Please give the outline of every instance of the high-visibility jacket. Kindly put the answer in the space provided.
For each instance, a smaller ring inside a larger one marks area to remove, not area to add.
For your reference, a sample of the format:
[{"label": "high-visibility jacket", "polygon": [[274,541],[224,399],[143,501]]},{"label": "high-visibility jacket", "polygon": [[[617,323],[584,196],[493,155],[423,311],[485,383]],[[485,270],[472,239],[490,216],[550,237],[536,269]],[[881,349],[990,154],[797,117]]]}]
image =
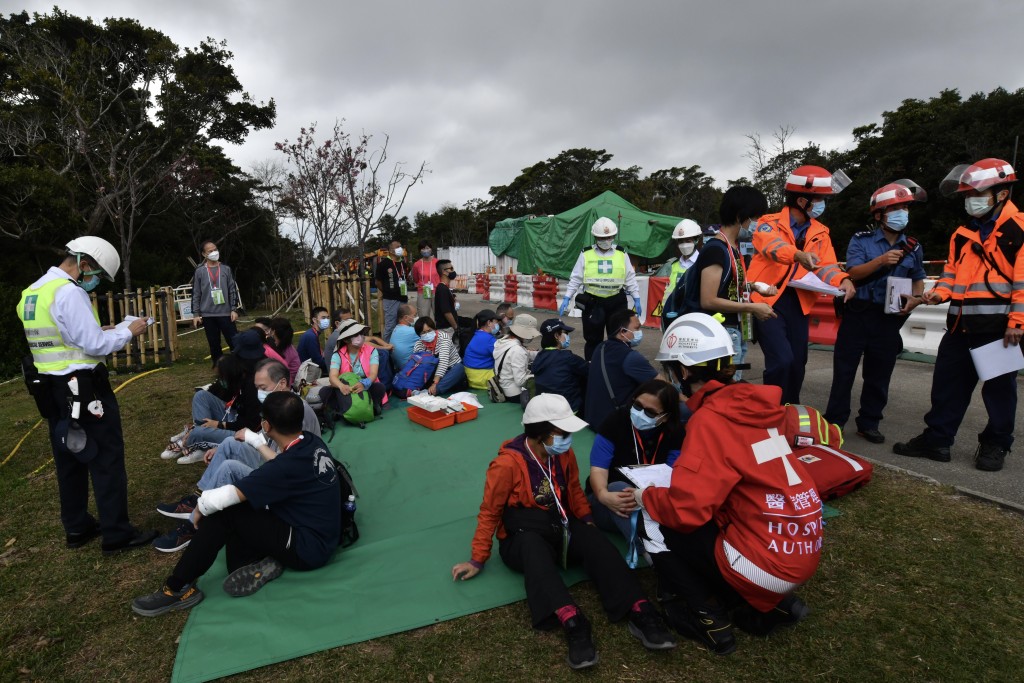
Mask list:
[{"label": "high-visibility jacket", "polygon": [[[72,366],[84,363],[103,363],[105,359],[88,355],[82,349],[65,344],[50,311],[55,299],[57,291],[62,287],[74,284],[68,279],[54,279],[46,282],[34,289],[30,287],[24,290],[17,306],[18,317],[22,322],[36,369],[43,374],[66,374]],[[97,324],[99,324],[98,314],[94,308],[92,312]]]},{"label": "high-visibility jacket", "polygon": [[[776,286],[778,290],[776,296],[768,297],[752,292],[752,300],[773,305],[792,279],[798,279],[808,272],[804,267],[793,260],[798,251],[808,252],[816,256],[819,266],[814,272],[824,282],[837,287],[848,276],[838,265],[828,227],[812,218],[806,231],[802,248],[797,246],[790,222],[790,210],[787,206],[779,212],[762,216],[758,222],[758,227],[753,236],[754,254],[747,272],[747,282],[760,282]],[[803,313],[808,315],[818,296],[816,293],[805,290],[797,290]]]},{"label": "high-visibility jacket", "polygon": [[947,320],[947,329],[951,332],[978,333],[999,333],[1010,327],[1024,329],[1024,238],[1024,214],[1011,202],[1007,201],[995,223],[995,227],[983,244],[978,231],[962,225],[955,231],[950,241],[949,255],[941,277],[933,290],[950,304]]},{"label": "high-visibility jacket", "polygon": [[681,265],[680,261],[678,259],[673,262],[666,287],[661,304],[663,309],[669,298],[676,287],[680,277],[689,269]]},{"label": "high-visibility jacket", "polygon": [[624,251],[618,247],[609,255],[599,253],[591,247],[583,250],[584,262],[583,284],[586,292],[592,295],[604,298],[617,294],[625,284],[627,274],[626,255]]}]

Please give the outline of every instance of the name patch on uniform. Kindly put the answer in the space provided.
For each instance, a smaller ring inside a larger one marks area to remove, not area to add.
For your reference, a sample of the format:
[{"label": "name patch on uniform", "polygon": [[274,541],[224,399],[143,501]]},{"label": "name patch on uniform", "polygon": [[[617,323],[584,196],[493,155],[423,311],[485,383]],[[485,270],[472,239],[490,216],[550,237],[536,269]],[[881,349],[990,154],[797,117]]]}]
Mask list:
[{"label": "name patch on uniform", "polygon": [[35,317],[35,311],[37,303],[38,295],[30,295],[26,297],[23,309],[23,321],[34,321]]},{"label": "name patch on uniform", "polygon": [[803,462],[809,464],[820,461],[820,458],[810,454],[806,454],[798,457],[798,460]]},{"label": "name patch on uniform", "polygon": [[772,228],[769,224],[763,224],[758,227],[758,232],[771,232]]}]

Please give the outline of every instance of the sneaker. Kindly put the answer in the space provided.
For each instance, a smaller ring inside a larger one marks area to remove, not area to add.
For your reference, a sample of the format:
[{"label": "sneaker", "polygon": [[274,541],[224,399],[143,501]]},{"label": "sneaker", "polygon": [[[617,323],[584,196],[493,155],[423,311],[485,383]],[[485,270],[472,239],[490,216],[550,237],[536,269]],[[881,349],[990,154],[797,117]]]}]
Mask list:
[{"label": "sneaker", "polygon": [[186,424],[181,432],[169,438],[169,442],[183,444],[187,436],[193,428],[194,424]]},{"label": "sneaker", "polygon": [[812,610],[796,595],[788,595],[775,608],[768,612],[760,612],[748,606],[736,611],[736,618],[737,626],[748,633],[758,636],[767,636],[780,628],[794,626],[808,616]]},{"label": "sneaker", "polygon": [[198,496],[190,494],[183,497],[178,501],[170,503],[159,504],[156,508],[159,513],[172,518],[190,520],[193,512],[197,504]]},{"label": "sneaker", "polygon": [[156,539],[152,543],[153,547],[158,551],[168,553],[177,552],[187,547],[196,533],[196,529],[191,522],[184,522],[175,529]]},{"label": "sneaker", "polygon": [[630,611],[628,626],[630,633],[643,643],[644,647],[650,650],[662,650],[675,648],[676,643],[660,614],[650,602],[644,601],[640,606],[639,610]]},{"label": "sneaker", "polygon": [[949,447],[937,447],[929,445],[924,434],[913,437],[909,442],[899,442],[894,444],[893,448],[893,452],[899,455],[910,457],[923,457],[938,462],[950,462],[951,458]]},{"label": "sneaker", "polygon": [[728,616],[711,610],[693,610],[683,600],[675,600],[664,604],[668,623],[681,634],[702,644],[717,655],[728,655],[735,651],[736,643],[732,623]]},{"label": "sneaker", "polygon": [[975,465],[978,470],[993,472],[1000,471],[1003,467],[1005,457],[1009,453],[1009,449],[1005,448],[993,443],[984,442],[980,442],[975,454]]},{"label": "sneaker", "polygon": [[101,547],[103,555],[111,555],[140,548],[150,544],[159,534],[156,530],[143,531],[138,529],[133,529],[131,537],[115,543],[103,543]]},{"label": "sneaker", "polygon": [[99,523],[94,520],[91,527],[81,532],[71,533],[66,533],[66,547],[70,549],[76,549],[82,547],[101,534]]},{"label": "sneaker", "polygon": [[866,429],[858,428],[856,433],[863,438],[871,443],[878,444],[884,443],[885,439],[884,435],[876,428],[874,429]]},{"label": "sneaker", "polygon": [[205,450],[200,447],[192,447],[184,452],[184,454],[177,458],[176,463],[184,465],[197,463],[205,461]]},{"label": "sneaker", "polygon": [[204,597],[203,593],[193,584],[188,584],[179,591],[173,591],[165,585],[161,590],[148,595],[136,597],[132,602],[132,610],[141,616],[152,617],[160,615],[173,610],[188,609],[202,601]]},{"label": "sneaker", "polygon": [[164,450],[160,454],[161,459],[168,460],[180,457],[184,452],[185,450],[182,442],[177,442],[172,440]]},{"label": "sneaker", "polygon": [[597,665],[599,658],[592,640],[590,621],[579,611],[575,616],[563,622],[568,648],[567,662],[571,669],[577,670]]},{"label": "sneaker", "polygon": [[269,556],[260,561],[242,567],[230,573],[223,582],[223,590],[233,597],[242,597],[250,595],[258,591],[268,582],[277,578],[282,574],[284,567],[278,560]]}]

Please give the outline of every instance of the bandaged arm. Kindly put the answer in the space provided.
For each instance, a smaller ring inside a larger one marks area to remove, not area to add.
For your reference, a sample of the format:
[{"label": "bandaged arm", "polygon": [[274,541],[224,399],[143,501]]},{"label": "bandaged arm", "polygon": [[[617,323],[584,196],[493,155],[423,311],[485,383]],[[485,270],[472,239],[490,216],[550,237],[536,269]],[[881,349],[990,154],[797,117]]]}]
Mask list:
[{"label": "bandaged arm", "polygon": [[208,516],[245,500],[244,496],[238,488],[230,484],[228,484],[217,488],[204,491],[198,500],[197,507],[203,516]]}]

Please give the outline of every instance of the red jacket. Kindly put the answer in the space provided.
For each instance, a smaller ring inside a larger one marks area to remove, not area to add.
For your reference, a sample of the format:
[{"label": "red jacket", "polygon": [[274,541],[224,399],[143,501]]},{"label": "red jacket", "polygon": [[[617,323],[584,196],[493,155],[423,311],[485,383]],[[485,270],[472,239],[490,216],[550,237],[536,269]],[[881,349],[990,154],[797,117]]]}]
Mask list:
[{"label": "red jacket", "polygon": [[674,465],[670,487],[648,488],[643,494],[644,507],[655,521],[678,532],[691,532],[713,519],[721,531],[715,547],[716,562],[726,581],[757,610],[769,611],[784,597],[808,580],[817,569],[822,541],[822,505],[812,479],[790,448],[796,434],[780,401],[781,388],[742,383],[726,385],[710,381],[687,404],[695,412],[688,423],[681,453]]},{"label": "red jacket", "polygon": [[[482,565],[490,558],[492,543],[492,537],[496,535],[499,540],[507,536],[501,518],[506,507],[517,506],[547,509],[535,501],[528,466],[531,459],[525,447],[525,436],[521,435],[503,443],[496,458],[491,462],[487,471],[484,494],[472,543],[472,560]],[[579,472],[574,453],[572,449],[554,458],[555,466],[561,474],[561,480],[568,488],[568,495],[563,495],[560,499],[571,516],[588,521],[591,516],[591,509],[580,484]],[[539,459],[547,453],[534,453]]]}]

